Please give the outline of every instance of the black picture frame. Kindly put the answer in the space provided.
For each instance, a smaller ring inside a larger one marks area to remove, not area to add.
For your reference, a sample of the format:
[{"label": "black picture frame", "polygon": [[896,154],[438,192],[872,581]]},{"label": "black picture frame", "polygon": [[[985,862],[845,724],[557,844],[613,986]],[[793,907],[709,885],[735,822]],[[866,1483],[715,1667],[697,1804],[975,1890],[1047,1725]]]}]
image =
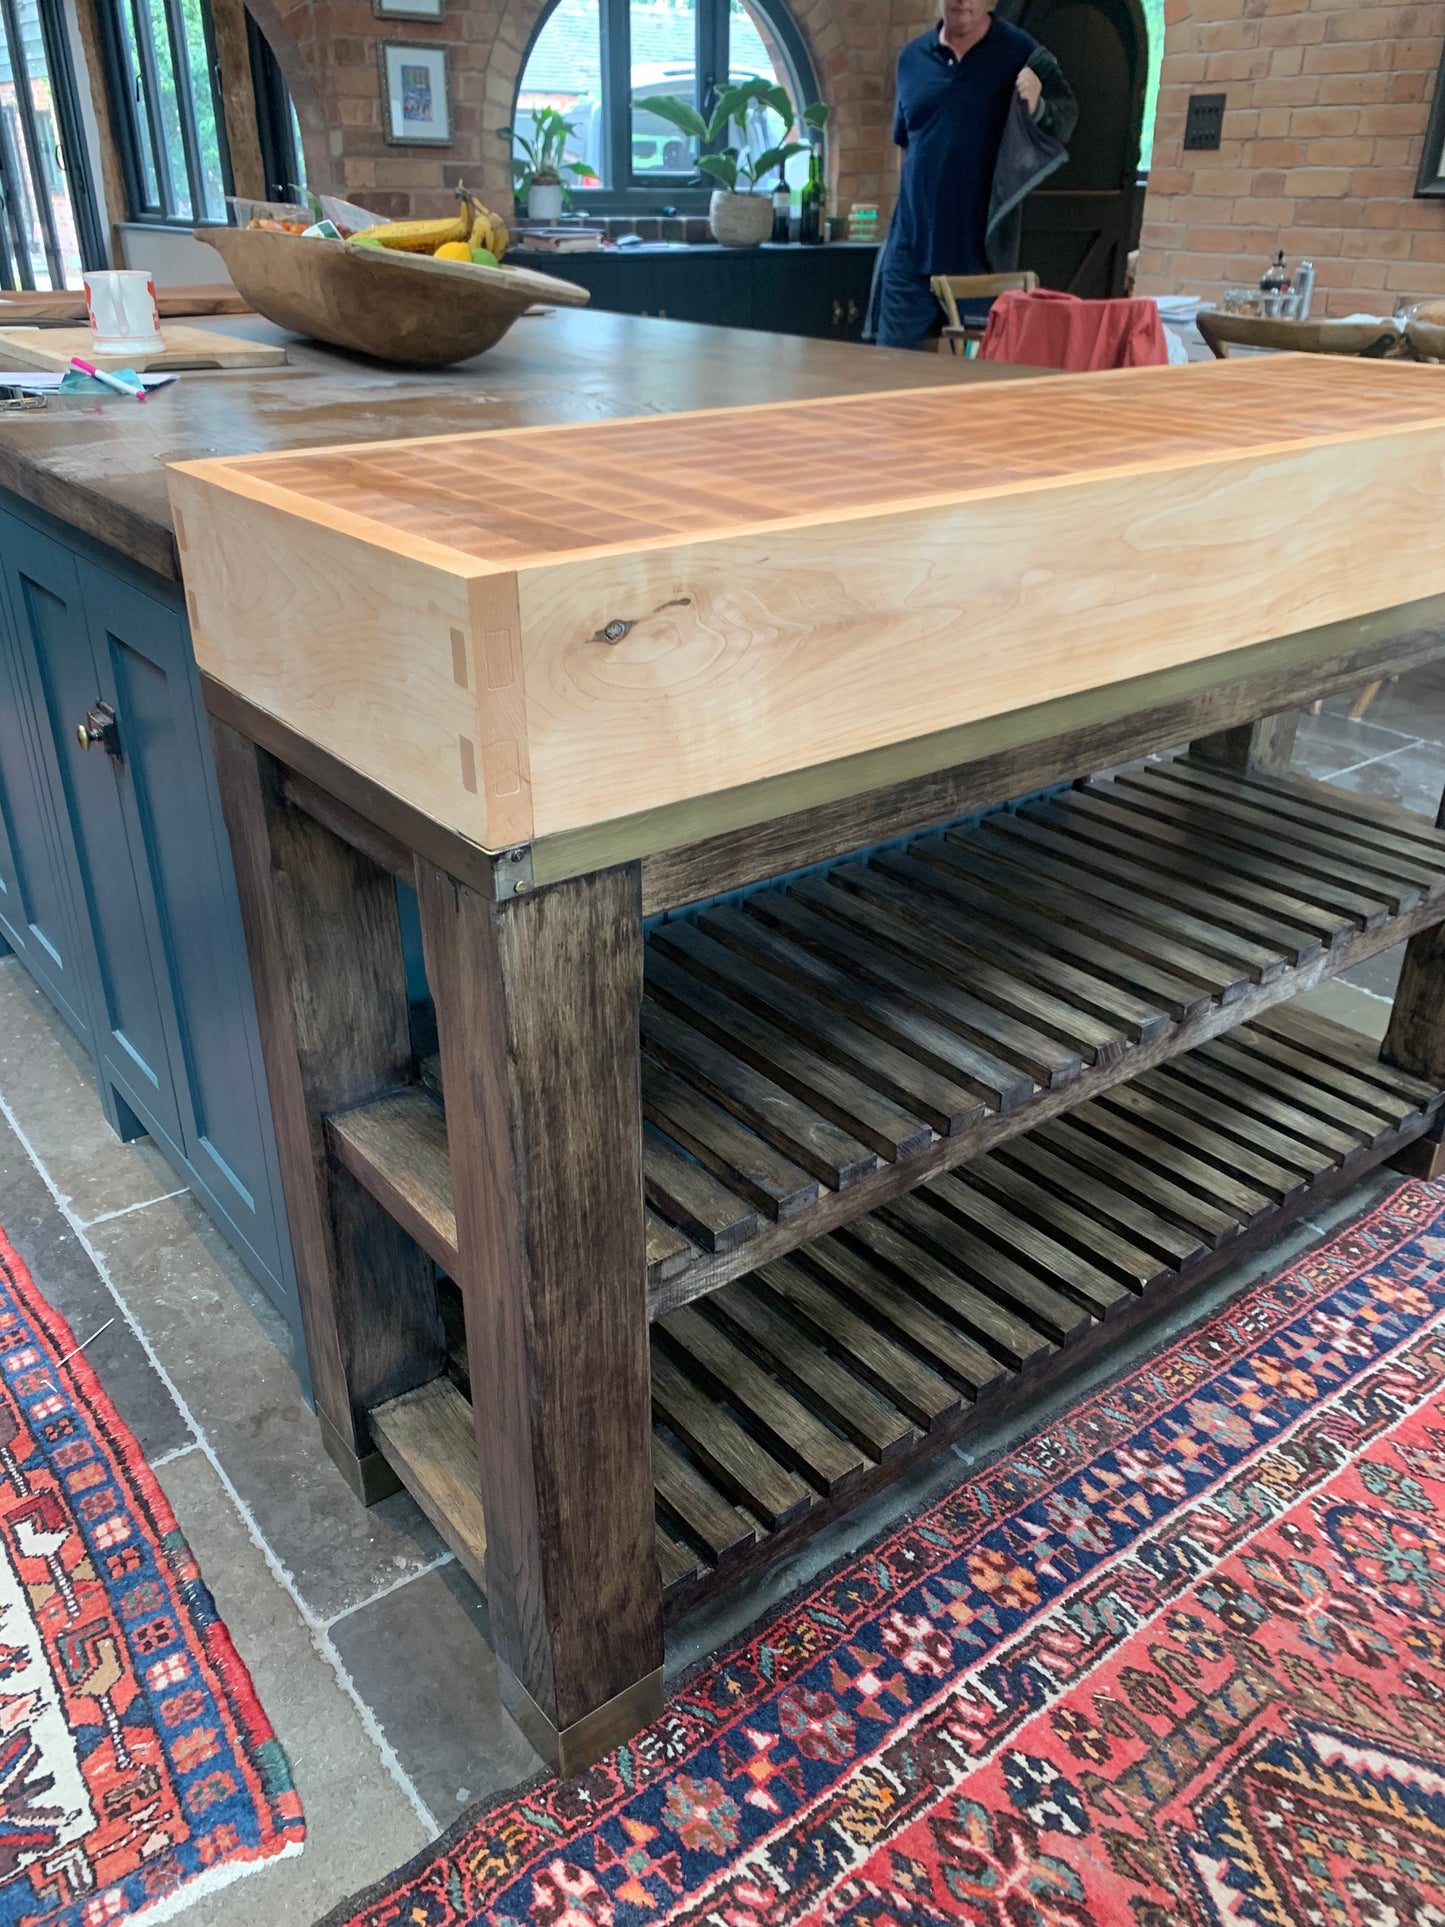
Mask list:
[{"label": "black picture frame", "polygon": [[[455,142],[450,96],[448,50],[444,43],[419,43],[384,41],[377,44],[383,112],[383,137],[388,145],[449,147]],[[398,70],[409,55],[415,65],[428,69],[428,83],[444,118],[444,130],[426,131],[405,124],[405,95],[392,71],[394,62]]]},{"label": "black picture frame", "polygon": [[1442,50],[1441,66],[1437,78],[1415,190],[1416,198],[1445,198],[1445,50]]}]

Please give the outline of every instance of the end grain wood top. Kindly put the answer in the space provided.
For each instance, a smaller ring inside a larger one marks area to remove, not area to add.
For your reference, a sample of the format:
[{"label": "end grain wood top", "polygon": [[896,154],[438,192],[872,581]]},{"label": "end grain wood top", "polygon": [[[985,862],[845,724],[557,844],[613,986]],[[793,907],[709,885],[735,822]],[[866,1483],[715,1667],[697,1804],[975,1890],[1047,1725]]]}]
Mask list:
[{"label": "end grain wood top", "polygon": [[1046,391],[1018,386],[880,393],[689,414],[447,437],[206,465],[207,475],[248,478],[298,498],[297,509],[325,523],[329,509],[376,524],[375,541],[398,534],[507,568],[585,551],[720,534],[754,526],[843,516],[937,500],[1000,494],[1014,487],[1243,456],[1445,423],[1445,387],[1437,370],[1414,364],[1388,368],[1295,356],[1223,368],[1143,369],[1051,382]]},{"label": "end grain wood top", "polygon": [[256,317],[234,316],[219,324],[229,334],[286,346],[290,365],[273,371],[191,374],[153,395],[144,409],[124,408],[93,398],[53,401],[44,414],[0,417],[0,486],[163,577],[180,578],[164,466],[171,462],[560,423],[725,406],[744,396],[764,401],[1037,377],[1042,373],[927,355],[605,313],[559,311],[522,319],[488,355],[447,370],[416,371],[372,364],[291,335]]},{"label": "end grain wood top", "polygon": [[607,826],[612,862],[646,847],[659,818],[704,798],[927,740],[1022,709],[1208,663],[1212,658],[1445,593],[1445,372],[1428,366],[1282,357],[909,393],[889,392],[185,465],[171,473],[198,662],[213,678],[433,819],[491,851],[564,840]]}]

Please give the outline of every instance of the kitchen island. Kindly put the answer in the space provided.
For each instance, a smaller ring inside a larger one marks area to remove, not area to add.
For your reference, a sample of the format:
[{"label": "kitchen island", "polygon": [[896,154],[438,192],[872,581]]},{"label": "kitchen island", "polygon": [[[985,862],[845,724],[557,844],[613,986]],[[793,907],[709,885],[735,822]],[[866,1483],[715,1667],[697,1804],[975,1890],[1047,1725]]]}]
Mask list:
[{"label": "kitchen island", "polygon": [[221,330],[287,344],[290,365],[270,371],[185,375],[137,409],[110,398],[54,400],[43,414],[0,416],[0,932],[91,1052],[106,1113],[122,1136],[151,1135],[292,1326],[298,1366],[306,1373],[303,1321],[234,882],[187,621],[164,469],[169,461],[720,406],[742,393],[778,400],[960,380],[959,368],[940,361],[613,316],[560,312],[523,320],[487,358],[441,373],[375,367],[283,334],[255,317],[226,316]]},{"label": "kitchen island", "polygon": [[[857,393],[741,409],[179,464],[170,483],[247,934],[323,1435],[363,1497],[404,1482],[487,1593],[505,1700],[542,1751],[574,1771],[661,1711],[662,1626],[1007,1405],[1019,1411],[1075,1362],[1387,1157],[1435,1170],[1445,1088],[1445,829],[1286,773],[1293,708],[1442,654],[1445,397],[1434,369],[1284,359],[928,393]],[[1384,1048],[1287,1007],[1295,995],[1400,941],[1410,946]],[[418,1034],[395,884],[415,891],[434,1036]]]}]

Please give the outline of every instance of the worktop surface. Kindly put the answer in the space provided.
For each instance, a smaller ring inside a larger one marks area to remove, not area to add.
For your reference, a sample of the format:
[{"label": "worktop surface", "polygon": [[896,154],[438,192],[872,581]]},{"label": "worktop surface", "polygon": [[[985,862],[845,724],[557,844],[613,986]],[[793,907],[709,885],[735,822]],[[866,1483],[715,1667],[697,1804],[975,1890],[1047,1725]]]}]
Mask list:
[{"label": "worktop surface", "polygon": [[472,431],[602,421],[622,417],[1024,377],[1041,373],[946,357],[590,311],[554,311],[521,319],[491,353],[449,370],[417,371],[369,363],[288,334],[255,317],[225,317],[225,332],[286,344],[290,365],[276,370],[186,374],[139,407],[110,398],[53,399],[42,415],[0,417],[0,485],[163,576],[180,576],[164,468],[170,462]]}]

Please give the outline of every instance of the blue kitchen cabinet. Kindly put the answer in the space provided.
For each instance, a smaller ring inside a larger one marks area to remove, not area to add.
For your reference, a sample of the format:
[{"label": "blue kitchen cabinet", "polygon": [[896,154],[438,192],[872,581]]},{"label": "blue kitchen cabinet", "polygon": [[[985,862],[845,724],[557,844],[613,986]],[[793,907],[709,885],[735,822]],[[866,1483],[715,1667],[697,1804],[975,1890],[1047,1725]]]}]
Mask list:
[{"label": "blue kitchen cabinet", "polygon": [[[46,879],[60,920],[69,905],[68,965],[83,986],[64,1013],[91,1048],[106,1114],[123,1137],[147,1133],[171,1161],[290,1324],[298,1332],[298,1310],[264,1075],[230,855],[215,786],[207,728],[181,595],[174,587],[19,505],[0,509],[0,600],[7,615],[9,679],[0,681],[0,882],[27,907],[5,919],[4,935],[55,1001],[55,971],[30,934],[36,887],[24,888],[37,863],[18,860],[16,848],[50,850]],[[85,748],[77,731],[88,718],[95,741]]]}]

